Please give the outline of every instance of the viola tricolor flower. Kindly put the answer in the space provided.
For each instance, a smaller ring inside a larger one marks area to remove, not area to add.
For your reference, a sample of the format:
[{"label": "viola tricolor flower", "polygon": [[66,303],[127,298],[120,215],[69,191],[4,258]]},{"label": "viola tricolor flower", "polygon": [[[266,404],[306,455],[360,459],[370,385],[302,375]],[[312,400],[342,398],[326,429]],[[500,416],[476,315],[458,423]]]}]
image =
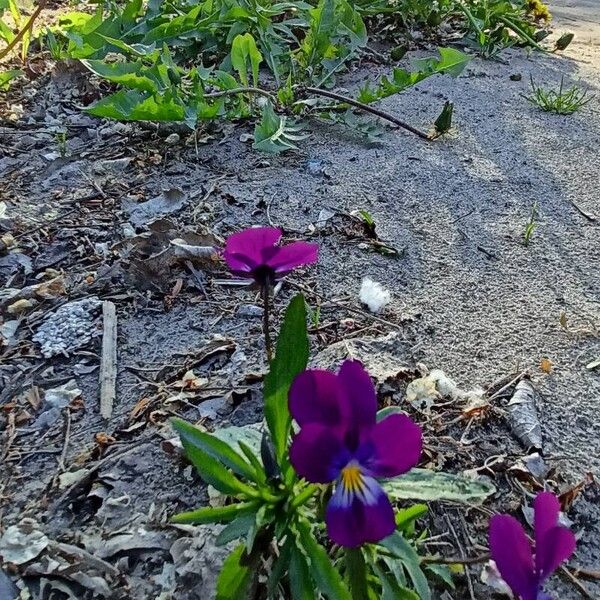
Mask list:
[{"label": "viola tricolor flower", "polygon": [[263,227],[261,228],[251,228],[231,235],[227,238],[224,253],[224,257],[232,273],[240,277],[253,279],[261,286],[270,285],[293,270],[298,267],[316,262],[318,255],[318,244],[299,241],[283,246],[277,245],[281,238],[282,234],[281,230],[276,228]]},{"label": "viola tricolor flower", "polygon": [[329,536],[335,543],[347,547],[356,547],[362,544],[378,542],[392,533],[395,528],[394,509],[377,479],[394,477],[408,471],[418,463],[422,447],[421,429],[407,416],[395,413],[376,423],[377,403],[376,393],[372,381],[360,362],[344,361],[338,374],[323,370],[306,370],[294,380],[289,392],[289,409],[300,428],[293,440],[290,449],[290,460],[297,473],[308,481],[315,483],[337,483],[326,510],[326,522]]},{"label": "viola tricolor flower", "polygon": [[491,555],[503,579],[520,600],[552,600],[542,589],[543,583],[561,563],[570,557],[576,546],[575,536],[568,528],[558,525],[560,506],[558,499],[552,493],[544,492],[538,494],[534,502],[534,520],[535,554],[534,556],[530,543],[522,526],[514,517],[507,515],[496,515],[490,520],[489,539]]}]

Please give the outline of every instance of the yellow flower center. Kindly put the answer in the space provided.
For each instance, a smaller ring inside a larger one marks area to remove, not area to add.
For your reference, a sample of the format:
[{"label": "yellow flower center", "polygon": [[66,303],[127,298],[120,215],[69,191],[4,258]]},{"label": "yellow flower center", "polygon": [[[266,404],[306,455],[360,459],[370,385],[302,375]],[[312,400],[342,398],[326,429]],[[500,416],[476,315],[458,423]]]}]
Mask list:
[{"label": "yellow flower center", "polygon": [[362,473],[359,465],[355,463],[349,463],[341,472],[341,479],[343,487],[348,491],[353,492],[358,492],[362,487]]}]

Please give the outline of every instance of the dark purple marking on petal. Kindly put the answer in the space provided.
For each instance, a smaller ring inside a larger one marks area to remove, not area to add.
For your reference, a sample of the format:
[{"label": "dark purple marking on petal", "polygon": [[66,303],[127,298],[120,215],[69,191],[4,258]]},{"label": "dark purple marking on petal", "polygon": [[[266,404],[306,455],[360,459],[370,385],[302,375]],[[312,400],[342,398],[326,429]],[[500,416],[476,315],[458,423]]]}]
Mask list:
[{"label": "dark purple marking on petal", "polygon": [[418,464],[422,449],[422,429],[406,415],[393,414],[376,424],[370,435],[373,455],[367,465],[371,473],[377,477],[394,477],[405,473]]},{"label": "dark purple marking on petal", "polygon": [[250,228],[231,235],[226,239],[225,255],[240,255],[244,256],[256,265],[260,265],[263,260],[263,253],[266,248],[273,247],[281,239],[282,231],[276,228],[265,227],[261,228]]},{"label": "dark purple marking on petal", "polygon": [[568,528],[561,526],[557,526],[544,532],[541,544],[536,547],[535,561],[538,578],[540,584],[556,570],[560,564],[568,559],[574,552],[576,545],[576,540],[575,536]]},{"label": "dark purple marking on petal", "polygon": [[340,470],[349,460],[349,454],[342,441],[331,428],[320,424],[307,424],[294,437],[289,452],[290,461],[299,476],[313,483],[328,483],[333,481],[338,477]]},{"label": "dark purple marking on petal", "polygon": [[491,555],[502,577],[516,596],[520,596],[521,600],[536,600],[539,586],[534,568],[534,564],[530,544],[521,524],[513,517],[508,515],[496,515],[490,520],[489,535],[489,543]]},{"label": "dark purple marking on petal", "polygon": [[302,372],[294,379],[289,392],[289,407],[291,415],[301,427],[311,423],[319,423],[331,426],[339,426],[345,422],[348,410],[347,401],[340,386],[338,378],[335,374],[324,370],[313,369]]},{"label": "dark purple marking on petal", "polygon": [[387,496],[376,480],[365,475],[362,479],[361,491],[349,494],[339,482],[335,491],[327,506],[326,519],[328,534],[332,541],[342,546],[349,547],[357,547],[366,543],[375,543],[390,535],[395,529],[394,511]]},{"label": "dark purple marking on petal", "polygon": [[350,428],[362,438],[362,433],[367,431],[373,427],[376,422],[377,404],[377,398],[375,388],[368,373],[359,361],[347,360],[341,366],[338,376],[342,387],[348,400],[350,408]]},{"label": "dark purple marking on petal", "polygon": [[314,263],[318,260],[318,244],[299,241],[280,247],[276,247],[266,248],[262,254],[262,260],[280,276],[288,273],[298,267]]}]

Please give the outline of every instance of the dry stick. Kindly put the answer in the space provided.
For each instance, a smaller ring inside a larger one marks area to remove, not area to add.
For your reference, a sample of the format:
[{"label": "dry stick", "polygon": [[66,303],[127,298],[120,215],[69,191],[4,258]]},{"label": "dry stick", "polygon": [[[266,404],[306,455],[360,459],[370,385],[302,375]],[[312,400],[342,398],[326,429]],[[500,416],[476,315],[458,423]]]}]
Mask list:
[{"label": "dry stick", "polygon": [[486,562],[491,558],[489,554],[482,555],[473,557],[448,557],[450,558],[442,557],[425,557],[420,561],[424,564],[460,564],[464,565],[475,564]]},{"label": "dry stick", "polygon": [[[460,540],[454,527],[450,519],[446,513],[444,513],[444,518],[458,546],[459,552],[462,557],[466,558],[464,550]],[[468,568],[465,568],[465,573],[470,596],[472,600],[475,600],[475,596],[474,591],[471,575]]]},{"label": "dry stick", "polygon": [[101,387],[100,396],[100,412],[103,418],[108,419],[112,416],[113,405],[116,395],[117,353],[117,324],[116,309],[114,303],[107,301],[103,301],[103,330],[102,353],[100,373],[100,383]]},{"label": "dry stick", "polygon": [[366,112],[369,112],[398,126],[426,140],[431,141],[432,137],[428,134],[421,131],[398,118],[382,110],[370,106],[353,99],[324,89],[311,87],[302,87],[304,91],[317,95],[327,97],[343,103],[349,104]]},{"label": "dry stick", "polygon": [[12,50],[22,39],[25,35],[32,27],[35,20],[39,15],[44,8],[47,0],[41,0],[37,7],[21,31],[19,31],[15,37],[4,50],[0,51],[0,60],[7,56]]}]

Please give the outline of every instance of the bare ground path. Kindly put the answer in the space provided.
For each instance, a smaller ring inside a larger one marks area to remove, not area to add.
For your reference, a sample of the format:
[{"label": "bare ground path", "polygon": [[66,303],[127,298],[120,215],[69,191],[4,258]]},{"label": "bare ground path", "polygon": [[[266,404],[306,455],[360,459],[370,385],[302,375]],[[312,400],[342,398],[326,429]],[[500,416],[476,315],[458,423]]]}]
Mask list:
[{"label": "bare ground path", "polygon": [[[174,510],[199,503],[198,483],[161,443],[164,422],[171,410],[182,410],[190,418],[243,423],[260,420],[260,389],[247,374],[260,371],[260,322],[247,307],[254,295],[214,284],[213,277],[181,270],[185,285],[179,297],[173,290],[178,274],[154,281],[150,272],[105,271],[128,246],[130,216],[121,202],[150,199],[164,189],[180,189],[195,201],[171,216],[179,232],[205,224],[220,236],[246,225],[274,223],[303,236],[326,206],[342,211],[369,210],[381,239],[404,252],[397,260],[363,249],[340,222],[317,235],[322,249],[318,270],[303,281],[324,295],[355,305],[362,276],[369,275],[392,291],[393,301],[384,317],[401,325],[405,339],[399,360],[440,368],[464,387],[485,386],[528,367],[541,394],[540,416],[546,452],[563,488],[600,469],[600,371],[585,369],[600,353],[600,1],[555,1],[556,32],[576,31],[575,41],[562,56],[509,51],[501,62],[474,60],[461,79],[431,79],[402,95],[385,101],[383,108],[417,125],[430,124],[446,98],[456,103],[455,132],[432,144],[389,129],[378,146],[368,146],[358,137],[335,127],[317,125],[298,153],[276,157],[259,155],[238,139],[242,130],[232,128],[219,144],[170,146],[155,132],[83,119],[68,91],[82,79],[65,72],[52,78],[46,94],[22,102],[32,123],[17,135],[0,134],[0,200],[7,201],[7,214],[21,227],[22,243],[36,273],[50,267],[66,274],[70,289],[114,300],[119,313],[119,364],[114,415],[107,423],[98,415],[97,354],[86,349],[71,358],[40,359],[30,339],[42,315],[21,327],[19,346],[3,356],[1,402],[28,394],[34,385],[44,390],[74,377],[83,392],[83,406],[73,417],[68,440],[60,423],[44,438],[44,454],[23,421],[10,443],[7,474],[0,489],[0,517],[6,526],[42,510],[47,535],[98,551],[100,536],[135,527],[155,530]],[[557,86],[561,80],[588,87],[597,97],[572,117],[543,113],[524,99],[531,75],[538,84]],[[66,450],[66,467],[95,464],[109,443],[116,455],[136,440],[126,457],[103,464],[71,512],[56,504],[57,458]],[[569,513],[581,535],[576,562],[589,569],[600,569],[600,491],[591,485]],[[153,556],[127,565],[128,598],[150,598],[170,582],[161,565],[172,559],[171,541],[158,536]],[[508,440],[507,429],[474,425],[459,453],[479,458],[512,451],[505,464],[511,465],[523,449]],[[355,314],[326,306],[321,320],[326,327],[314,346],[358,335],[382,336],[391,329],[358,317],[356,332],[339,320]],[[190,366],[211,381],[213,408],[204,412],[185,404],[164,402],[181,392],[181,378]],[[67,157],[54,157],[58,141],[42,127],[70,122]],[[528,247],[521,241],[535,201],[540,220]],[[217,334],[234,340],[236,353],[226,343],[207,357],[199,354]],[[174,580],[201,595],[203,583],[177,574]],[[211,555],[189,568],[209,580]],[[451,452],[436,454],[436,467],[456,468]],[[559,598],[579,598],[574,587],[557,582]],[[357,84],[365,74],[359,71],[348,78],[347,88]],[[550,375],[539,369],[543,357],[553,364]],[[587,581],[592,597],[600,597],[600,587]],[[162,246],[153,246],[142,251],[144,259]],[[95,437],[101,431],[115,440]]]}]

